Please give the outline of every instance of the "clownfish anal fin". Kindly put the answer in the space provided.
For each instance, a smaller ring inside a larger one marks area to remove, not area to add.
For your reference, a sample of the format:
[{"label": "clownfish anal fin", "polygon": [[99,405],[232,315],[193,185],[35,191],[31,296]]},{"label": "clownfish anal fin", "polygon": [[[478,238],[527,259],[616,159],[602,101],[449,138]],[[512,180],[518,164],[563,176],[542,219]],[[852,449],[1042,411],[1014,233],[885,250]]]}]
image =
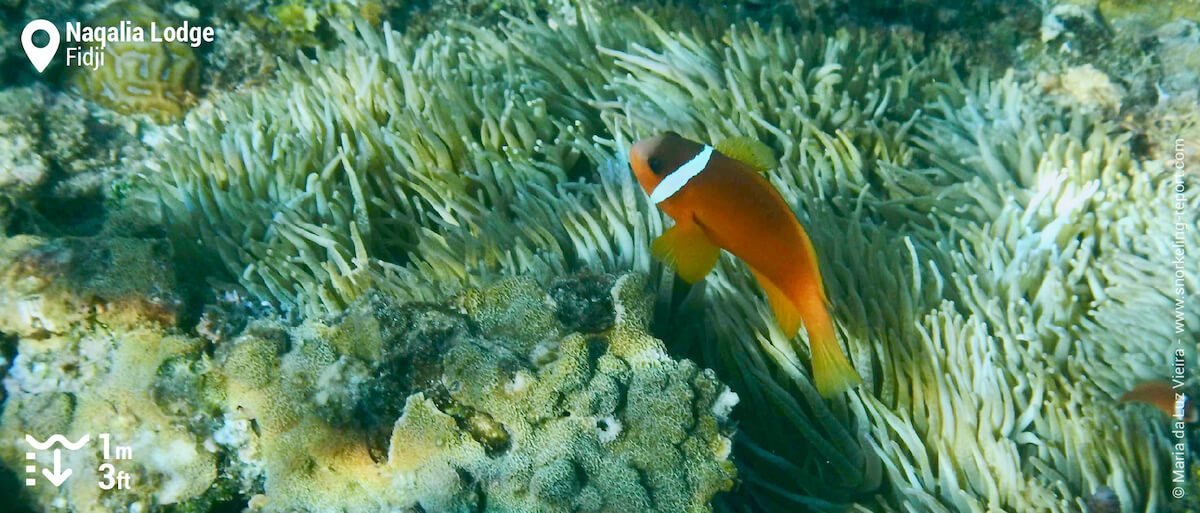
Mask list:
[{"label": "clownfish anal fin", "polygon": [[711,242],[696,222],[678,222],[653,241],[651,248],[652,256],[675,268],[677,275],[688,283],[696,283],[705,277],[717,263],[720,249]]},{"label": "clownfish anal fin", "polygon": [[789,298],[784,294],[782,290],[769,279],[751,267],[750,270],[767,296],[768,302],[775,315],[777,322],[787,338],[791,339],[798,333],[802,319],[798,310]]},{"label": "clownfish anal fin", "polygon": [[776,160],[773,151],[765,144],[756,140],[744,137],[733,137],[721,141],[714,146],[717,151],[735,160],[742,162],[758,172],[765,172],[776,167]]}]

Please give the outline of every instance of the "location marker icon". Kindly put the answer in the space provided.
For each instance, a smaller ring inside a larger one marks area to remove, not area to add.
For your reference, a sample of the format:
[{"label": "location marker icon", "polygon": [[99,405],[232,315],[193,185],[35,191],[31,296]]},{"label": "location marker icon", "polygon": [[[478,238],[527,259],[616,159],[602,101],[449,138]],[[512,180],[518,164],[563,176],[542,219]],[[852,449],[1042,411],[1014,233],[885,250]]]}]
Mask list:
[{"label": "location marker icon", "polygon": [[[21,39],[23,47],[29,59],[39,73],[43,72],[56,54],[60,41],[60,34],[54,24],[44,19],[37,19],[30,22],[24,27]],[[50,36],[47,46],[39,47],[33,43],[33,35],[39,31],[44,31]]]}]

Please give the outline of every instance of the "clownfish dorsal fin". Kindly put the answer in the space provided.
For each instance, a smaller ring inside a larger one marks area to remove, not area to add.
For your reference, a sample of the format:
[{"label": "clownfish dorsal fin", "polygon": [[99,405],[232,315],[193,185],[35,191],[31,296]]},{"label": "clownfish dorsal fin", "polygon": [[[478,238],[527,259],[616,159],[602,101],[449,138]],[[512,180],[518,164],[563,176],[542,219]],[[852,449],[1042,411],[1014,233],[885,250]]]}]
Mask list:
[{"label": "clownfish dorsal fin", "polygon": [[778,286],[752,267],[749,268],[767,297],[768,302],[775,315],[777,322],[787,338],[791,339],[797,334],[801,325],[802,318],[797,308]]},{"label": "clownfish dorsal fin", "polygon": [[690,221],[678,222],[653,241],[651,245],[651,252],[654,257],[675,268],[677,275],[688,283],[696,283],[705,277],[716,264],[719,257],[719,248],[712,244],[699,225]]},{"label": "clownfish dorsal fin", "polygon": [[776,160],[773,151],[765,144],[757,140],[745,137],[733,137],[722,140],[714,146],[717,151],[733,159],[741,162],[759,172],[766,172],[776,167]]}]

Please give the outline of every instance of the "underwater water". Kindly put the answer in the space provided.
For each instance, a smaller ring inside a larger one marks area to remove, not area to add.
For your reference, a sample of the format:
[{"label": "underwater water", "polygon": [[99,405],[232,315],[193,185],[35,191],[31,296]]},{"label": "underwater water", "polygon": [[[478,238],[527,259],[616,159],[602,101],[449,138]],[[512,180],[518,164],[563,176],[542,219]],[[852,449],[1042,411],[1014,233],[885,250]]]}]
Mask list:
[{"label": "underwater water", "polygon": [[693,0],[33,0],[0,4],[0,512],[495,512],[947,512],[1200,512],[1197,406],[1200,374],[1200,4],[1195,1],[1057,0],[959,3],[936,0]]}]

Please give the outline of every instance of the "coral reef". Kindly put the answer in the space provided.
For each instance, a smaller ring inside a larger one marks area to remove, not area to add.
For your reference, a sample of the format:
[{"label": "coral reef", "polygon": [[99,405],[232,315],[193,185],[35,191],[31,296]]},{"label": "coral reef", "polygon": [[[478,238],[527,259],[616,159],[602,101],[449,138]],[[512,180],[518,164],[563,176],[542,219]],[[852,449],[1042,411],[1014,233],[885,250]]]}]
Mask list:
[{"label": "coral reef", "polygon": [[1139,25],[1153,28],[1172,20],[1187,19],[1200,22],[1200,2],[1193,0],[1166,1],[1162,0],[1139,1],[1121,0],[1069,0],[1071,3],[1094,9],[1109,23],[1117,25]]},{"label": "coral reef", "polygon": [[[1197,26],[1197,21],[1182,15],[1155,16],[1147,13],[1163,8],[1186,6],[1187,2],[1105,2],[1067,0],[1060,2],[1041,2],[1044,14],[1040,29],[1040,41],[1028,41],[1020,46],[1023,58],[1018,69],[1034,74],[1045,74],[1050,78],[1064,77],[1089,68],[1107,76],[1109,82],[1125,96],[1119,108],[1124,114],[1151,119],[1172,116],[1161,111],[1165,104],[1187,97],[1195,101],[1194,70],[1181,48],[1200,49],[1200,41],[1191,27]],[[1088,83],[1095,83],[1099,75],[1095,75],[1079,83],[1073,89]],[[1125,4],[1124,9],[1112,9],[1116,4]],[[1180,111],[1185,107],[1173,106],[1171,110]],[[1134,13],[1143,8],[1146,13]]]},{"label": "coral reef", "polygon": [[[611,324],[601,332],[582,334],[557,321],[549,294],[530,280],[514,280],[462,296],[456,304],[399,304],[385,295],[366,295],[333,321],[311,320],[293,329],[267,319],[254,322],[240,335],[214,348],[197,339],[163,333],[169,325],[144,316],[136,305],[114,304],[107,309],[139,320],[123,330],[101,316],[82,321],[67,316],[52,325],[55,335],[25,334],[4,390],[9,394],[0,431],[0,456],[16,467],[23,459],[23,432],[42,439],[59,432],[73,440],[88,433],[106,433],[134,450],[134,490],[105,495],[97,487],[97,452],[73,453],[66,465],[78,474],[60,495],[49,485],[32,489],[38,502],[60,501],[74,512],[176,505],[204,510],[239,496],[252,497],[253,507],[265,511],[383,511],[414,507],[426,511],[708,511],[712,495],[733,485],[731,409],[738,399],[707,370],[668,357],[662,343],[646,334],[653,301],[643,276],[629,275],[580,281],[611,285],[576,289],[575,296],[609,305]],[[25,269],[22,259],[5,252],[6,269]],[[144,261],[127,266],[145,272],[157,267]]]},{"label": "coral reef", "polygon": [[[168,227],[170,240],[9,238],[0,247],[2,277],[0,343],[10,345],[1,457],[15,466],[17,430],[81,432],[92,421],[129,441],[155,426],[180,460],[143,462],[136,475],[157,488],[102,498],[105,506],[173,504],[202,512],[229,503],[264,510],[702,511],[898,511],[1187,511],[1167,495],[1169,428],[1154,410],[1115,401],[1136,383],[1164,377],[1173,347],[1197,359],[1200,278],[1194,267],[1175,269],[1172,245],[1200,246],[1195,69],[1186,65],[1200,33],[1187,18],[1147,29],[1114,21],[1112,7],[1043,2],[1041,21],[1022,28],[1004,58],[977,55],[950,27],[961,17],[992,5],[949,10],[929,1],[905,16],[873,4],[834,24],[835,2],[698,7],[588,0],[433,5],[401,33],[362,19],[371,13],[306,2],[255,4],[254,15],[295,20],[281,45],[313,55],[281,62],[276,80],[203,100],[176,125],[147,129],[151,155],[129,194],[110,203],[127,221],[146,215]],[[666,221],[631,180],[624,155],[632,141],[668,129],[705,142],[738,135],[763,140],[781,157],[768,176],[801,218],[819,254],[837,331],[866,384],[827,402],[811,386],[806,341],[785,339],[746,267],[726,257],[704,283],[688,289],[648,254]],[[213,292],[189,317],[176,304],[114,299],[176,289],[163,270],[117,279],[114,268],[146,269],[166,259]],[[263,28],[248,17],[225,25],[226,42],[202,58],[253,69]],[[935,19],[930,35],[879,20]],[[51,162],[15,144],[12,162]],[[69,504],[83,511],[102,500],[81,491]],[[125,248],[163,248],[152,258],[134,258]],[[99,273],[68,269],[121,261]],[[1169,323],[1178,293],[1179,331]],[[40,505],[61,498],[39,488]],[[139,369],[118,377],[114,363]],[[131,419],[133,403],[152,411]]]},{"label": "coral reef", "polygon": [[202,82],[217,91],[260,82],[272,76],[278,62],[293,62],[306,58],[314,49],[335,47],[341,44],[333,25],[361,23],[377,27],[384,18],[398,20],[424,3],[401,0],[257,0],[248,2],[199,2],[204,14],[196,13],[199,19],[215,29],[216,35],[210,49],[202,54]]},{"label": "coral reef", "polygon": [[[99,450],[68,452],[62,462],[74,475],[61,489],[48,486],[23,489],[37,501],[48,505],[67,495],[74,511],[108,511],[113,501],[127,505],[168,504],[206,491],[217,476],[216,455],[199,447],[202,441],[163,411],[145,406],[152,403],[152,387],[162,362],[197,349],[197,341],[165,332],[180,316],[170,256],[163,241],[127,239],[45,239],[23,236],[5,240],[0,255],[0,274],[5,284],[0,306],[0,331],[17,336],[17,354],[3,383],[7,395],[0,423],[0,457],[14,468],[25,468],[25,433],[42,441],[57,433],[74,440],[104,432],[142,456],[131,472],[142,486],[135,492],[104,493],[100,488]],[[50,465],[49,452],[40,452],[37,464]]]},{"label": "coral reef", "polygon": [[1154,41],[1158,46],[1157,52],[1163,62],[1168,64],[1169,71],[1163,78],[1163,88],[1169,91],[1186,92],[1190,89],[1189,85],[1193,85],[1200,81],[1200,22],[1189,20],[1178,20],[1161,25],[1154,31]]},{"label": "coral reef", "polygon": [[164,240],[122,238],[69,238],[47,239],[29,236],[17,236],[0,240],[0,315],[0,331],[12,335],[35,338],[66,335],[78,326],[98,323],[118,329],[135,326],[150,321],[165,325],[175,325],[182,303],[176,289],[173,268],[169,262],[171,252]]},{"label": "coral reef", "polygon": [[338,323],[309,322],[291,332],[291,350],[278,357],[279,344],[259,335],[236,339],[224,365],[229,381],[229,405],[251,413],[259,433],[235,445],[247,470],[242,479],[264,478],[262,503],[271,511],[319,511],[333,503],[352,511],[373,511],[383,505],[419,505],[424,511],[705,511],[713,493],[731,487],[730,441],[725,435],[728,410],[714,412],[712,407],[731,393],[708,371],[668,358],[661,343],[645,334],[650,302],[642,278],[625,275],[612,288],[594,291],[610,299],[616,312],[612,328],[594,336],[571,332],[552,318],[546,293],[528,280],[511,281],[463,297],[464,314],[431,304],[397,305],[389,298],[371,294],[350,307]]},{"label": "coral reef", "polygon": [[1125,94],[1124,88],[1113,81],[1110,77],[1089,64],[1066,69],[1063,73],[1057,75],[1039,77],[1043,90],[1049,93],[1057,92],[1063,95],[1063,101],[1068,104],[1075,103],[1085,108],[1106,109],[1113,111],[1118,111]]},{"label": "coral reef", "polygon": [[0,119],[0,191],[18,197],[27,195],[28,191],[35,188],[45,182],[49,173],[46,159],[37,151],[42,134],[38,123],[34,121],[44,107],[41,96],[36,91],[28,89],[19,89],[5,92],[0,98],[0,104],[7,115]]},{"label": "coral reef", "polygon": [[101,208],[106,195],[113,193],[119,178],[137,171],[126,164],[143,156],[143,145],[137,140],[135,124],[108,111],[90,109],[83,100],[38,86],[3,89],[0,93],[0,226],[6,233],[59,233],[85,235],[99,230],[105,216]]}]

